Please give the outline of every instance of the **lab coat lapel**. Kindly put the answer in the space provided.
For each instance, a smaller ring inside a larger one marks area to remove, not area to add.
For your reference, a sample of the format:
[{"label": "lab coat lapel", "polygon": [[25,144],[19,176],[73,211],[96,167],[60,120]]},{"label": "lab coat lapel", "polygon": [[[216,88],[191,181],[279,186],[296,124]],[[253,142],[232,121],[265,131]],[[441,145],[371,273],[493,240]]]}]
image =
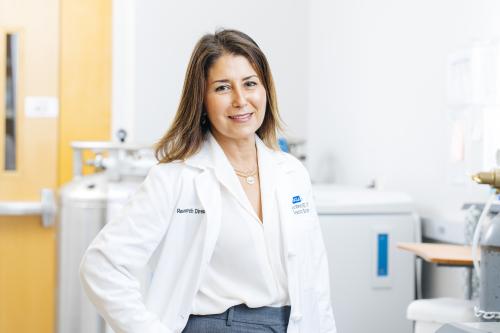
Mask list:
[{"label": "lab coat lapel", "polygon": [[291,213],[291,181],[290,176],[295,170],[281,153],[274,152],[265,145],[260,138],[256,137],[259,160],[259,169],[262,174],[261,185],[261,190],[263,209],[268,209],[270,203],[276,199],[280,216],[285,252],[285,254],[292,245],[288,240],[289,229],[288,224],[293,217]]},{"label": "lab coat lapel", "polygon": [[195,178],[195,183],[196,193],[205,211],[205,241],[203,253],[202,263],[208,263],[212,254],[219,234],[221,222],[221,197],[219,184],[213,174],[213,170],[206,169]]},{"label": "lab coat lapel", "polygon": [[211,157],[213,161],[215,174],[218,180],[236,197],[240,200],[243,193],[240,193],[240,185],[238,180],[224,152],[214,137],[210,134],[209,141],[211,152]]},{"label": "lab coat lapel", "polygon": [[279,171],[276,174],[276,179],[278,184],[276,188],[276,196],[277,198],[283,236],[285,250],[285,254],[286,253],[294,255],[294,251],[293,244],[290,240],[292,239],[290,234],[292,231],[289,225],[293,219],[293,215],[291,209],[292,203],[289,173],[286,168],[278,168]]},{"label": "lab coat lapel", "polygon": [[256,137],[256,141],[258,157],[259,171],[261,194],[261,199],[264,223],[265,223],[266,212],[268,212],[274,200],[276,187],[276,171],[278,167],[275,159],[274,152],[269,149],[262,141],[257,135]]},{"label": "lab coat lapel", "polygon": [[204,243],[202,263],[208,263],[213,252],[220,229],[221,217],[221,201],[220,186],[215,175],[214,168],[214,164],[208,139],[206,139],[201,148],[200,151],[185,160],[186,164],[196,168],[201,169],[201,173],[195,177],[194,181],[195,185],[196,194],[205,212],[204,226],[205,230],[205,241]]},{"label": "lab coat lapel", "polygon": [[210,134],[209,139],[209,143],[211,151],[211,158],[213,162],[215,174],[220,183],[225,187],[251,215],[258,220],[258,218],[249,201],[231,165],[224,152],[214,137]]},{"label": "lab coat lapel", "polygon": [[291,184],[293,183],[292,179],[294,170],[284,159],[278,164],[276,175],[277,184],[276,189],[276,193],[283,237],[283,243],[285,258],[285,266],[287,271],[289,291],[289,295],[292,306],[291,315],[295,316],[300,315],[302,307],[299,290],[300,290],[298,275],[297,244],[293,243],[294,235],[294,230],[293,226],[294,218],[292,211],[292,197],[293,197]]}]

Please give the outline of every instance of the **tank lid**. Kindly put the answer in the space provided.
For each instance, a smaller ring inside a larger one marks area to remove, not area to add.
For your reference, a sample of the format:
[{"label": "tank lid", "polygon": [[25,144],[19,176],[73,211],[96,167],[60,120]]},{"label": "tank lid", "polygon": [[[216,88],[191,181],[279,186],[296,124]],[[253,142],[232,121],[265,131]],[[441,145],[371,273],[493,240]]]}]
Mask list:
[{"label": "tank lid", "polygon": [[94,174],[75,179],[61,187],[60,192],[60,196],[63,203],[67,200],[76,201],[86,201],[84,202],[106,200],[108,187],[108,182],[106,176],[103,174]]}]

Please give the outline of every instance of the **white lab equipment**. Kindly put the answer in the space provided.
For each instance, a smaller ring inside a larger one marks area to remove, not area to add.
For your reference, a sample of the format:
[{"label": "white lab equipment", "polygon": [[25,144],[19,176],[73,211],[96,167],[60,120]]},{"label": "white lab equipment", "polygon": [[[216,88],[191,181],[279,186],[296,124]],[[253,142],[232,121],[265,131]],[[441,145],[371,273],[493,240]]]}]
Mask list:
[{"label": "white lab equipment", "polygon": [[472,322],[477,321],[474,315],[474,302],[466,299],[444,297],[442,298],[422,299],[414,301],[408,306],[407,313],[407,319],[415,321],[414,329],[414,333],[435,333],[439,328],[448,323],[457,322]]},{"label": "white lab equipment", "polygon": [[[434,333],[445,324],[455,322],[473,322],[478,320],[474,315],[474,301],[470,299],[477,293],[475,286],[477,282],[473,275],[470,267],[463,267],[457,266],[448,268],[447,275],[443,275],[443,267],[430,263],[427,267],[425,281],[432,281],[432,288],[439,290],[445,297],[432,298],[415,300],[407,308],[407,318],[414,321],[414,333]],[[463,209],[446,218],[438,219],[423,219],[423,237],[431,242],[448,243],[459,245],[470,244],[474,227],[481,211],[477,205],[464,205]],[[449,296],[463,292],[463,296],[453,298]],[[434,279],[446,281],[438,284]]]},{"label": "white lab equipment", "polygon": [[446,324],[435,333],[500,333],[500,326],[498,323],[486,322],[473,322],[471,323],[462,323]]},{"label": "white lab equipment", "polygon": [[415,299],[415,295],[420,279],[414,255],[396,249],[397,242],[413,242],[420,241],[420,222],[410,197],[404,193],[384,192],[371,189],[354,188],[335,185],[314,185],[313,189],[329,262],[332,304],[337,326],[338,332],[360,333],[369,332],[412,333],[412,322],[406,319],[406,309],[409,303]]},{"label": "white lab equipment", "polygon": [[69,332],[82,333],[104,333],[104,321],[100,318],[95,309],[83,292],[79,278],[79,265],[84,252],[94,237],[104,225],[106,220],[106,204],[107,200],[106,185],[107,181],[104,174],[96,174],[77,181],[73,181],[60,189],[60,214],[57,227],[58,262],[57,305],[57,333]]},{"label": "white lab equipment", "polygon": [[[84,253],[90,243],[101,229],[116,213],[126,202],[128,198],[137,188],[143,180],[149,169],[155,162],[152,156],[151,148],[143,146],[120,144],[105,142],[76,142],[72,144],[73,149],[74,179],[60,189],[59,196],[60,213],[57,230],[58,252],[57,325],[56,332],[61,333],[98,333],[111,332],[83,292],[79,278],[79,264]],[[91,164],[104,171],[95,174],[82,176],[83,152],[86,150],[91,150],[98,153]],[[105,157],[99,153],[108,153],[110,157]]]},{"label": "white lab equipment", "polygon": [[[486,204],[477,224],[472,243],[472,257],[475,269],[480,278],[480,289],[479,300],[441,299],[418,300],[413,302],[408,308],[408,318],[416,321],[415,333],[431,333],[438,332],[442,333],[477,332],[491,332],[500,331],[500,284],[498,278],[500,270],[500,215],[496,214],[489,222],[480,241],[483,224],[488,218],[493,203],[498,203],[498,192],[500,188],[500,168],[489,172],[481,172],[473,176],[473,180],[481,184],[489,184],[495,191]],[[492,322],[487,328],[484,323],[472,324],[463,324],[477,321]],[[476,249],[479,244],[481,249],[481,259],[480,266]],[[458,324],[441,324],[458,322]],[[497,329],[492,331],[491,327]]]}]

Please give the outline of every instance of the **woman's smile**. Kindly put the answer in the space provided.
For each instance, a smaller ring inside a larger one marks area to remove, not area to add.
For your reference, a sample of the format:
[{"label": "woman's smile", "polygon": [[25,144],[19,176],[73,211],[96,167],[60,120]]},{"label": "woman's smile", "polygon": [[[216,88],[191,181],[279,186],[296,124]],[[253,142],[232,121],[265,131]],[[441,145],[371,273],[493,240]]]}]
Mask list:
[{"label": "woman's smile", "polygon": [[237,123],[243,123],[248,122],[254,113],[253,112],[249,112],[247,113],[243,113],[235,115],[229,116],[230,119]]}]

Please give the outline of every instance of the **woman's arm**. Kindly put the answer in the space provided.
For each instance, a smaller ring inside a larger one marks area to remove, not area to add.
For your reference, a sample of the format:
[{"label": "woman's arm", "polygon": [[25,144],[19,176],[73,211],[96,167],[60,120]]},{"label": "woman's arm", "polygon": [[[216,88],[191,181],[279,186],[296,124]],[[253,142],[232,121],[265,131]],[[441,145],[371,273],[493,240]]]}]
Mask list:
[{"label": "woman's arm", "polygon": [[151,256],[161,241],[168,227],[169,213],[168,205],[171,201],[159,168],[155,166],[151,170],[145,180],[120,214],[106,225],[91,244],[83,257],[80,268],[80,275],[82,284],[87,295],[103,317],[116,333],[168,333],[169,331],[156,315],[146,309],[140,289],[140,282],[133,273],[145,268]]}]

